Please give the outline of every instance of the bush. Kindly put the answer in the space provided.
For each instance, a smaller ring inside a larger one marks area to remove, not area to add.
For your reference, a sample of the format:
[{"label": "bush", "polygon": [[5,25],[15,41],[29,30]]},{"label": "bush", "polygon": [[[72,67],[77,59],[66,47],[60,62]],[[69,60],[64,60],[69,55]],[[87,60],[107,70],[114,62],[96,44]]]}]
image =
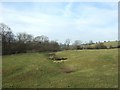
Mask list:
[{"label": "bush", "polygon": [[82,50],[83,49],[82,46],[78,45],[76,47],[77,50]]},{"label": "bush", "polygon": [[112,49],[113,48],[111,44],[109,47],[109,49]]},{"label": "bush", "polygon": [[116,46],[119,48],[120,48],[120,45]]},{"label": "bush", "polygon": [[95,49],[107,49],[107,45],[106,47],[103,43],[99,43],[95,45]]},{"label": "bush", "polygon": [[85,47],[85,49],[94,49],[93,46],[88,45],[88,46]]}]

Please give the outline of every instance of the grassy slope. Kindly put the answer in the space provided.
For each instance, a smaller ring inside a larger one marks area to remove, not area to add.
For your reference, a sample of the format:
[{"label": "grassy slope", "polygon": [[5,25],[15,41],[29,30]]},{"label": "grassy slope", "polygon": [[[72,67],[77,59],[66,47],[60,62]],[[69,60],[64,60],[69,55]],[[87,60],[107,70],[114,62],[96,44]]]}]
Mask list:
[{"label": "grassy slope", "polygon": [[109,49],[110,46],[115,47],[119,46],[118,45],[118,41],[112,41],[108,42],[104,42],[104,46],[105,44]]},{"label": "grassy slope", "polygon": [[3,87],[23,87],[23,88],[28,87],[39,88],[44,87],[48,88],[46,87],[52,88],[52,87],[56,88],[57,87],[61,87],[65,88],[66,87],[80,88],[89,87],[87,88],[95,87],[99,88],[100,87],[117,87],[118,78],[117,75],[117,59],[118,61],[117,56],[117,49],[111,49],[109,50],[93,50],[73,51],[66,51],[58,52],[57,55],[61,56],[68,57],[68,60],[60,63],[56,63],[51,61],[47,59],[45,54],[43,53],[35,53],[21,54],[17,55],[3,56]]},{"label": "grassy slope", "polygon": [[110,45],[114,47],[117,47],[118,46],[118,42],[116,41],[113,41],[109,42],[105,42],[104,45],[107,45],[105,46],[110,47]]},{"label": "grassy slope", "polygon": [[[105,46],[106,45],[109,49],[110,46],[115,47],[119,46],[118,45],[118,41],[112,41],[108,42],[103,42]],[[93,44],[92,46],[96,45],[97,44]]]}]

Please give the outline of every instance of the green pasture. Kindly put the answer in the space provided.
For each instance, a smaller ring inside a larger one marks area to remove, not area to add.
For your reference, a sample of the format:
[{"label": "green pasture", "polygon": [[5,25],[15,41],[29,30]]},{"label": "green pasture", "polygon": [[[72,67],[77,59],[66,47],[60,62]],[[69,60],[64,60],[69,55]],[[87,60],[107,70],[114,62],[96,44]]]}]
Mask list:
[{"label": "green pasture", "polygon": [[56,56],[57,55],[61,57],[67,57],[68,59],[64,61],[58,62],[52,62],[54,61],[48,59],[48,53],[29,53],[23,54],[9,55],[3,56],[2,61],[2,75],[3,73],[2,82],[3,88],[114,88],[118,87],[118,50],[116,49],[103,49],[99,50],[68,50],[64,51],[56,52]]}]

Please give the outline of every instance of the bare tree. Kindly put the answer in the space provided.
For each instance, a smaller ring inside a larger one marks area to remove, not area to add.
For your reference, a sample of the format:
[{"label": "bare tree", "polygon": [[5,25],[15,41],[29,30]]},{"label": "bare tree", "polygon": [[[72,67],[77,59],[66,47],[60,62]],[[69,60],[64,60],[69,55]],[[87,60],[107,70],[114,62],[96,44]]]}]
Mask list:
[{"label": "bare tree", "polygon": [[73,48],[77,49],[81,49],[81,47],[82,41],[78,40],[75,40],[73,44]]},{"label": "bare tree", "polygon": [[33,36],[29,34],[25,33],[18,33],[17,36],[16,36],[18,41],[25,43],[32,41]]},{"label": "bare tree", "polygon": [[66,39],[64,45],[65,43],[65,48],[68,49],[69,49],[70,42],[71,40],[70,39]]},{"label": "bare tree", "polygon": [[37,42],[41,43],[47,41],[49,41],[48,37],[43,35],[39,36],[36,36],[34,39],[35,42]]},{"label": "bare tree", "polygon": [[73,45],[78,46],[76,45],[81,45],[82,43],[83,42],[79,40],[75,40],[73,44]]},{"label": "bare tree", "polygon": [[14,35],[11,30],[11,28],[6,25],[2,23],[0,23],[0,35],[2,42],[1,40],[2,46],[2,54],[8,54],[12,53],[13,46],[14,40]]},{"label": "bare tree", "polygon": [[94,43],[91,39],[88,44],[90,45],[94,44]]},{"label": "bare tree", "polygon": [[[10,27],[2,23],[0,23],[0,42],[2,43],[2,47],[0,49],[2,49],[3,54],[7,54],[22,53],[26,53],[28,51],[40,51],[38,52],[43,51],[56,51],[60,50],[60,47],[58,42],[56,41],[49,41],[49,38],[48,37],[43,35],[35,37],[35,39],[32,35],[25,33],[18,33],[16,36],[12,33],[11,28],[8,28]],[[67,44],[68,45],[69,45],[68,41]]]}]

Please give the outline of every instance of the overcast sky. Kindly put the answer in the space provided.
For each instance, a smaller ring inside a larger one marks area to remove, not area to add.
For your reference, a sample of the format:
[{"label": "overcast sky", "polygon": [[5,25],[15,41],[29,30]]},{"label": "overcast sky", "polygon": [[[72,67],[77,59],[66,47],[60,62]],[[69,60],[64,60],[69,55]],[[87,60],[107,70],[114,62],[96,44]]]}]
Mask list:
[{"label": "overcast sky", "polygon": [[21,2],[16,3],[14,2],[11,2],[7,3],[0,3],[0,22],[7,24],[11,28],[14,33],[23,32],[25,32],[31,34],[35,36],[41,35],[45,35],[49,37],[50,40],[57,40],[60,42],[64,42],[68,37],[72,41],[76,40],[87,41],[91,40],[96,41],[113,40],[117,40],[118,38],[118,6],[116,1],[116,3],[108,2],[104,3],[98,2],[72,2],[45,2],[47,3],[37,2],[38,3],[33,2],[29,3],[27,2],[19,3]]}]

